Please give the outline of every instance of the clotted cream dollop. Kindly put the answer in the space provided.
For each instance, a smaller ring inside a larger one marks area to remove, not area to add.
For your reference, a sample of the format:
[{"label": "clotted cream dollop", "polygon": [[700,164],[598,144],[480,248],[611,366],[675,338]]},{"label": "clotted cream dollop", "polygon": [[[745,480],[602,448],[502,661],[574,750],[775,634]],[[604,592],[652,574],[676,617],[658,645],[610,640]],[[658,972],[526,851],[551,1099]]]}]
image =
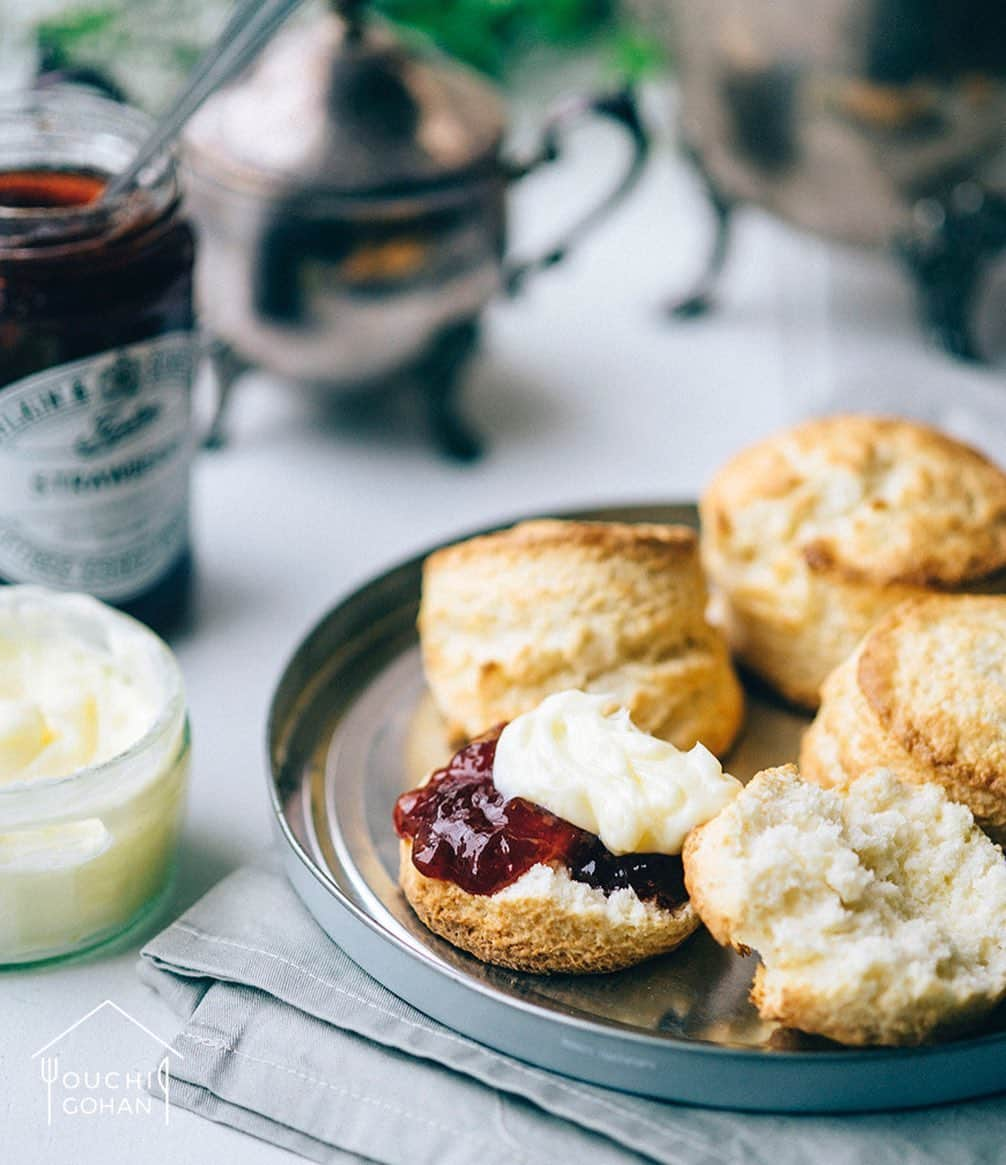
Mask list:
[{"label": "clotted cream dollop", "polygon": [[715,816],[739,791],[742,783],[723,771],[719,761],[700,742],[687,752],[639,730],[613,697],[569,690],[548,697],[532,711],[518,717],[504,728],[497,744],[493,775],[495,786],[506,798],[521,797],[597,836],[612,854],[645,853],[680,854],[687,833]]}]

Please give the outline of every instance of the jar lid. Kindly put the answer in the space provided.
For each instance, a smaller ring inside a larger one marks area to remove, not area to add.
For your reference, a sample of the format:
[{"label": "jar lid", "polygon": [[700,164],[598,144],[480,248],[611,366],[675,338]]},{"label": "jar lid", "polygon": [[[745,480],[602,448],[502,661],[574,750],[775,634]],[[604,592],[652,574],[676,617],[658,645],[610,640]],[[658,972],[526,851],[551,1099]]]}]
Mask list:
[{"label": "jar lid", "polygon": [[[50,88],[0,94],[0,262],[28,259],[58,259],[67,248],[107,254],[116,243],[157,222],[177,204],[179,194],[173,155],[167,151],[146,168],[134,188],[113,200],[86,198],[102,188],[107,177],[124,169],[155,124],[147,114],[69,83]],[[61,178],[85,191],[85,197],[56,198]]]},{"label": "jar lid", "polygon": [[185,134],[186,161],[195,171],[229,185],[275,185],[357,195],[409,193],[493,168],[504,128],[503,103],[494,89],[474,72],[431,51],[420,52],[382,22],[361,18],[354,3],[343,3],[341,9],[286,27],[239,78],[212,96],[192,120]]}]

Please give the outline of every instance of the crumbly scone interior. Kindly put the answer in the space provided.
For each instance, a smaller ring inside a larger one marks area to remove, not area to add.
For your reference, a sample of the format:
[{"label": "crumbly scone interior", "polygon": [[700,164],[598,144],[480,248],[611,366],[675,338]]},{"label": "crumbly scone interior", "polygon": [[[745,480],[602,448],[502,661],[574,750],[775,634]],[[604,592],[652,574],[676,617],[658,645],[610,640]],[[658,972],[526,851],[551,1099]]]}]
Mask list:
[{"label": "crumbly scone interior", "polygon": [[700,914],[720,941],[758,951],[763,963],[755,989],[764,1015],[852,1042],[917,1042],[942,1024],[1006,992],[1006,864],[1001,853],[975,828],[971,814],[933,786],[904,786],[885,770],[874,771],[843,792],[804,783],[791,768],[764,772],[711,824],[698,870],[685,855],[688,885]]},{"label": "crumbly scone interior", "polygon": [[537,863],[512,883],[490,897],[497,902],[518,902],[526,900],[548,900],[557,910],[593,918],[606,925],[633,928],[679,917],[687,905],[687,898],[671,911],[653,901],[641,899],[630,886],[609,892],[574,879],[566,866],[560,863]]}]

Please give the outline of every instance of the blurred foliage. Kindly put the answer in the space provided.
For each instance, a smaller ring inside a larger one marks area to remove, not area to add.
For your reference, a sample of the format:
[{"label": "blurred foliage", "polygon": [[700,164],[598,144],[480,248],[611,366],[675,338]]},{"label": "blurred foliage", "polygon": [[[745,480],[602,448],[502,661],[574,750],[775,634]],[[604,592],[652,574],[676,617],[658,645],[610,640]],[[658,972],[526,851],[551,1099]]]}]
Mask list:
[{"label": "blurred foliage", "polygon": [[652,31],[640,27],[620,26],[616,30],[612,45],[612,65],[619,75],[633,81],[637,81],[659,71],[668,64],[667,48]]},{"label": "blurred foliage", "polygon": [[614,45],[620,34],[620,24],[613,0],[448,0],[377,0],[375,6],[393,21],[426,34],[447,52],[494,76],[501,77],[515,60],[533,47],[572,48],[606,38]]},{"label": "blurred foliage", "polygon": [[40,50],[58,65],[63,65],[73,59],[74,53],[91,41],[116,37],[116,26],[119,22],[119,13],[116,7],[73,9],[41,21],[36,28]]},{"label": "blurred foliage", "polygon": [[[401,26],[415,30],[439,45],[444,51],[499,79],[531,49],[571,50],[587,47],[600,52],[619,74],[634,80],[661,65],[662,53],[657,40],[629,22],[619,11],[617,0],[374,0],[373,7]],[[39,20],[36,29],[43,67],[56,70],[103,69],[133,91],[137,75],[159,74],[152,88],[144,75],[145,104],[158,104],[195,61],[229,6],[220,0],[85,0]],[[142,62],[138,71],[133,66],[134,60]]]},{"label": "blurred foliage", "polygon": [[52,10],[35,22],[34,31],[38,49],[38,65],[41,71],[63,73],[92,84],[104,76],[113,88],[121,87],[132,101],[152,109],[160,108],[169,98],[214,35],[229,5],[221,0],[79,0]]}]

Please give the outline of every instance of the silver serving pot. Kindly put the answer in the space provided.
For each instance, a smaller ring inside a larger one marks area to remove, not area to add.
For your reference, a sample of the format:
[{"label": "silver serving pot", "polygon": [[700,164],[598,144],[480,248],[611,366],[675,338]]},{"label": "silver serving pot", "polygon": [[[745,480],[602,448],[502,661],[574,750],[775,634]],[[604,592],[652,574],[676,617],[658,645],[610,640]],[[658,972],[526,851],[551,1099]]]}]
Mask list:
[{"label": "silver serving pot", "polygon": [[1006,7],[1001,0],[670,0],[684,142],[706,179],[720,226],[710,265],[699,288],[676,309],[690,315],[708,306],[712,282],[726,254],[726,231],[733,206],[753,202],[812,232],[848,243],[894,249],[917,282],[926,319],[952,351],[973,356],[968,313],[985,265],[1006,243]]},{"label": "silver serving pot", "polygon": [[[363,19],[356,5],[345,5],[282,31],[244,77],[212,97],[189,126],[183,147],[189,202],[201,239],[195,281],[202,320],[214,339],[217,368],[225,387],[245,365],[256,364],[293,379],[350,391],[380,385],[410,369],[426,384],[438,436],[453,453],[470,456],[476,448],[449,405],[457,373],[476,338],[479,312],[502,286],[514,291],[529,271],[550,265],[627,192],[640,172],[648,144],[631,97],[625,92],[567,103],[548,118],[537,156],[518,166],[501,155],[505,124],[502,98],[473,72],[439,56],[418,53],[381,23]],[[558,157],[562,135],[572,121],[592,113],[613,119],[630,134],[634,146],[626,169],[603,203],[575,225],[546,254],[516,265],[505,258],[507,186],[537,166]]]}]

